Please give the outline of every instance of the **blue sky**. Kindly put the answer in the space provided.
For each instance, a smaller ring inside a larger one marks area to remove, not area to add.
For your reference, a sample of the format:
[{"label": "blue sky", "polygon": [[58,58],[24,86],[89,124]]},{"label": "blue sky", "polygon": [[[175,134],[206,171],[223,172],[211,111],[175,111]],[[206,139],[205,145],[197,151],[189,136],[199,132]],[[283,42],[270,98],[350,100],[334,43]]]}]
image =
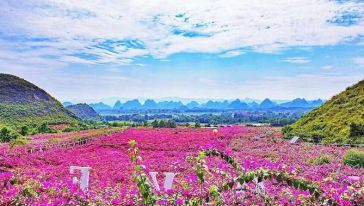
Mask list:
[{"label": "blue sky", "polygon": [[277,0],[243,1],[239,0],[163,1],[88,1],[84,0],[76,1],[19,1],[1,0],[0,5],[0,72],[11,73],[30,80],[61,100],[96,100],[111,97],[136,98],[140,97],[149,98],[175,97],[194,98],[223,98],[227,99],[244,98],[262,99],[266,97],[274,99],[290,99],[298,97],[304,97],[309,99],[328,98],[364,77],[364,1],[286,0]]}]

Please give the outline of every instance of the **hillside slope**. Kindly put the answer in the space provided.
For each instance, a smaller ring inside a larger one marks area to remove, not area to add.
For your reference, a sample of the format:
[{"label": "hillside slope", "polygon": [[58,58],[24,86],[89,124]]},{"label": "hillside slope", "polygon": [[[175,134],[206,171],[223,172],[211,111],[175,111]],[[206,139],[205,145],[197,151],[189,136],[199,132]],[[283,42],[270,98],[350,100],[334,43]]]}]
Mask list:
[{"label": "hillside slope", "polygon": [[101,120],[101,118],[97,112],[91,107],[87,104],[75,104],[77,105],[72,105],[65,107],[70,110],[78,117],[83,120]]},{"label": "hillside slope", "polygon": [[364,143],[364,79],[356,84],[348,88],[344,91],[335,96],[324,104],[301,117],[299,120],[290,126],[284,128],[283,132],[286,137],[290,137],[294,135],[297,135],[308,141],[339,143]]},{"label": "hillside slope", "polygon": [[45,122],[52,124],[57,123],[69,123],[78,121],[76,116],[71,112],[63,107],[62,104],[43,90],[28,81],[12,75],[0,73],[0,126],[6,125],[12,127],[19,127],[23,125],[37,124]]}]

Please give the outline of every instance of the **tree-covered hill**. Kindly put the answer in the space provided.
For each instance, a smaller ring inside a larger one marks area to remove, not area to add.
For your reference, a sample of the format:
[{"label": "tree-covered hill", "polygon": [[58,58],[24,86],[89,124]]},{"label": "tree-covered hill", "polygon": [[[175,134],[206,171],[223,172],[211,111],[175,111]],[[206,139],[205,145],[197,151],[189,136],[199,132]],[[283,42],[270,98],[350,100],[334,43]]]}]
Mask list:
[{"label": "tree-covered hill", "polygon": [[71,112],[63,107],[61,103],[51,96],[46,92],[35,85],[21,78],[12,75],[0,73],[0,126],[19,127],[24,125],[37,124],[45,122],[52,124],[59,123],[74,123],[78,121],[77,117]]},{"label": "tree-covered hill", "polygon": [[283,132],[286,137],[290,137],[296,135],[308,141],[338,143],[357,143],[364,144],[364,79],[356,84],[348,88],[344,91],[335,96],[324,104],[301,117],[298,121],[291,125],[284,128]]},{"label": "tree-covered hill", "polygon": [[91,107],[87,104],[83,104],[85,103],[81,104],[78,104],[67,106],[67,109],[71,110],[76,116],[83,120],[101,120],[101,118],[97,112]]}]

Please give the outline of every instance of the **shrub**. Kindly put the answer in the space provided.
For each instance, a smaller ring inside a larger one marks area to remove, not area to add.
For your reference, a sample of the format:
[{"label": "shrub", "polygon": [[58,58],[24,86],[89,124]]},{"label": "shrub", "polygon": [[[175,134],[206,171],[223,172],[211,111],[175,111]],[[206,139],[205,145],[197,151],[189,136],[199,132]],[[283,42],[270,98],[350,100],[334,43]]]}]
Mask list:
[{"label": "shrub", "polygon": [[0,142],[8,142],[12,140],[12,139],[16,139],[19,135],[14,131],[13,131],[6,127],[3,127],[0,131]]},{"label": "shrub", "polygon": [[146,121],[143,121],[143,125],[144,127],[148,127],[149,123],[148,125],[148,121],[144,120]]},{"label": "shrub", "polygon": [[60,142],[60,139],[58,138],[50,138],[48,141],[48,143],[56,143]]},{"label": "shrub", "polygon": [[154,120],[152,123],[153,128],[158,128],[159,126],[159,124],[157,120]]},{"label": "shrub", "polygon": [[28,126],[22,126],[20,132],[21,135],[24,136],[25,136],[29,134],[29,130]]},{"label": "shrub", "polygon": [[364,124],[355,123],[351,123],[350,125],[349,136],[352,142],[357,143],[355,142],[360,142],[360,138],[361,140],[364,136]]},{"label": "shrub", "polygon": [[331,162],[331,158],[329,156],[325,155],[323,156],[319,156],[321,157],[314,158],[310,160],[311,163],[317,165],[330,164]]},{"label": "shrub", "polygon": [[173,120],[167,119],[169,120],[159,120],[161,121],[154,120],[151,125],[154,127],[152,128],[176,128],[176,124]]},{"label": "shrub", "polygon": [[80,128],[76,127],[71,127],[67,128],[61,131],[64,132],[75,132],[80,131]]},{"label": "shrub", "polygon": [[20,137],[19,138],[13,139],[10,141],[10,147],[13,148],[15,146],[25,145],[28,144],[29,140],[30,139]]},{"label": "shrub", "polygon": [[196,122],[194,127],[196,128],[200,128],[201,126],[202,125],[198,122]]},{"label": "shrub", "polygon": [[311,137],[313,142],[318,143],[322,141],[325,137],[324,135],[319,133],[320,132],[315,132],[311,134]]},{"label": "shrub", "polygon": [[349,166],[355,167],[364,168],[364,152],[356,149],[349,149],[345,154],[343,160],[344,164],[348,165]]},{"label": "shrub", "polygon": [[159,126],[157,127],[161,128],[165,128],[166,126],[166,124],[164,120],[160,120],[159,122]]},{"label": "shrub", "polygon": [[293,127],[288,126],[284,126],[282,129],[283,138],[286,138],[287,139],[291,137],[293,135],[291,133],[293,129],[291,128]]},{"label": "shrub", "polygon": [[42,123],[38,128],[38,133],[48,133],[50,129],[49,128],[47,123]]}]

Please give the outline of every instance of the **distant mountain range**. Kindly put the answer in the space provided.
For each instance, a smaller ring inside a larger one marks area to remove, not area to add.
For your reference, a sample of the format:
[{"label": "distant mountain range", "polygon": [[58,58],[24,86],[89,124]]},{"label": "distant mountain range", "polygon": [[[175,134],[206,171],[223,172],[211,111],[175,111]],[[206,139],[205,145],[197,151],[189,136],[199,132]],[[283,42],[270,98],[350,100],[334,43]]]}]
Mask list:
[{"label": "distant mountain range", "polygon": [[[123,103],[118,99],[113,106],[108,105],[102,102],[89,104],[93,109],[98,112],[113,111],[119,111],[142,110],[204,110],[202,109],[211,110],[242,110],[255,109],[292,108],[314,108],[324,103],[324,101],[320,99],[309,101],[303,98],[298,98],[288,102],[280,103],[271,100],[267,98],[260,103],[253,101],[246,102],[239,99],[233,100],[232,101],[224,100],[218,101],[210,100],[204,103],[199,103],[196,101],[191,101],[185,104],[180,101],[162,101],[158,102],[152,99],[145,100],[143,104],[137,99],[128,100]],[[70,106],[71,102],[65,102],[64,105],[66,106]]]}]

